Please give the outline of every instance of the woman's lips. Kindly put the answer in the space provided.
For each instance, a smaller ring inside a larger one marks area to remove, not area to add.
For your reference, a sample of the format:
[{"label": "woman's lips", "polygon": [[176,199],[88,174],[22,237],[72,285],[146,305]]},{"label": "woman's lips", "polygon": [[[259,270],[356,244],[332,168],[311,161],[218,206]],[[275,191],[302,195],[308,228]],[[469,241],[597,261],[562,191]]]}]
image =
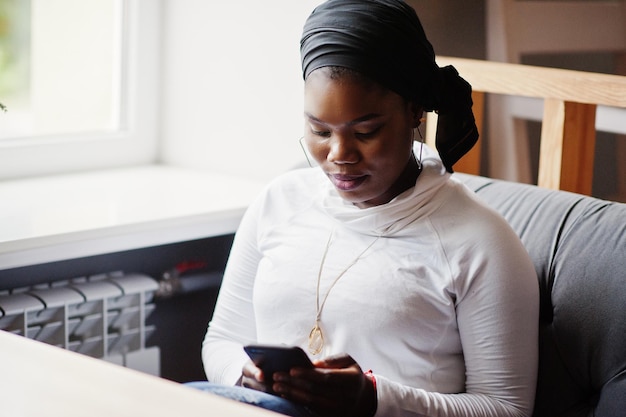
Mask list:
[{"label": "woman's lips", "polygon": [[329,174],[329,177],[334,186],[338,189],[342,191],[350,191],[355,189],[361,185],[366,179],[368,175],[355,175],[333,174]]}]

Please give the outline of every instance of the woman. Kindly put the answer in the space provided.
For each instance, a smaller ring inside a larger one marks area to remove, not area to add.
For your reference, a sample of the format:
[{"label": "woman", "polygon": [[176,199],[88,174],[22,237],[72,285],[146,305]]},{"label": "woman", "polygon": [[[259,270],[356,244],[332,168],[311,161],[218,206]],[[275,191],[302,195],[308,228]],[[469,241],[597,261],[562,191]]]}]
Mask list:
[{"label": "woman", "polygon": [[[304,142],[319,167],[292,171],[273,181],[245,214],[235,239],[214,314],[203,345],[203,359],[208,381],[269,391],[319,416],[529,416],[532,411],[536,379],[538,291],[534,268],[522,244],[503,219],[475,199],[472,193],[450,176],[452,166],[477,140],[469,88],[452,67],[440,68],[415,12],[400,0],[329,0],[313,11],[305,25],[301,45],[305,90],[304,111],[305,125]],[[316,364],[314,369],[296,368],[267,376],[249,360],[241,347],[254,343],[301,346]],[[437,154],[413,139],[425,111],[438,111]]]}]

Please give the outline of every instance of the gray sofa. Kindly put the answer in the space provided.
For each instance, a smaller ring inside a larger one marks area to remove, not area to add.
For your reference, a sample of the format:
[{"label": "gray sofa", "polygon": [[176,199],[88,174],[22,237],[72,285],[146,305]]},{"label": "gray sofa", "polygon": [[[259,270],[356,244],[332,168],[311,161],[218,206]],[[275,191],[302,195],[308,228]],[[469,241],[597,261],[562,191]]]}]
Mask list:
[{"label": "gray sofa", "polygon": [[530,185],[513,183],[457,173],[456,177],[477,193],[480,198],[503,215],[522,239],[534,262],[537,271],[540,289],[540,335],[539,342],[540,358],[535,417],[578,416],[616,417],[626,416],[626,204],[614,203],[562,191],[553,191]]}]

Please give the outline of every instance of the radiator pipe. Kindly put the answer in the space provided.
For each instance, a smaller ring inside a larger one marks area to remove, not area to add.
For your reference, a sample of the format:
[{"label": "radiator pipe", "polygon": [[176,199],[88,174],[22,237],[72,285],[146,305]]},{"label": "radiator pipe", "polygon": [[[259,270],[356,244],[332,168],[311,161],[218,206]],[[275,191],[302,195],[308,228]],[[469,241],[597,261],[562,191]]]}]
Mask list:
[{"label": "radiator pipe", "polygon": [[158,281],[159,287],[155,293],[155,298],[163,299],[194,292],[211,289],[218,289],[221,284],[223,273],[214,271],[212,272],[207,272],[187,274],[182,276],[175,271],[164,272],[162,279]]}]

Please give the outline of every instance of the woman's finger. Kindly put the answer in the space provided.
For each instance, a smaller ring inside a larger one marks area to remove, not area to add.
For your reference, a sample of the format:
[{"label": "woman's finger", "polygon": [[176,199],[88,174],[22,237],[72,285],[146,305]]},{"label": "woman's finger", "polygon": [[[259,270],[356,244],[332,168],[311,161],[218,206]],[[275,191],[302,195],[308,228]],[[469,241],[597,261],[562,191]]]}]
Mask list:
[{"label": "woman's finger", "polygon": [[315,362],[315,366],[319,368],[346,368],[357,364],[355,360],[348,354],[343,353],[341,354],[333,355],[317,361]]},{"label": "woman's finger", "polygon": [[271,388],[265,381],[265,376],[260,368],[259,368],[251,361],[247,361],[244,365],[242,369],[242,374],[241,385],[247,388],[256,389],[254,390],[265,392],[271,392]]},{"label": "woman's finger", "polygon": [[265,378],[261,369],[256,366],[252,361],[247,361],[244,365],[242,369],[242,375],[245,377],[257,380],[259,382],[264,380]]}]

